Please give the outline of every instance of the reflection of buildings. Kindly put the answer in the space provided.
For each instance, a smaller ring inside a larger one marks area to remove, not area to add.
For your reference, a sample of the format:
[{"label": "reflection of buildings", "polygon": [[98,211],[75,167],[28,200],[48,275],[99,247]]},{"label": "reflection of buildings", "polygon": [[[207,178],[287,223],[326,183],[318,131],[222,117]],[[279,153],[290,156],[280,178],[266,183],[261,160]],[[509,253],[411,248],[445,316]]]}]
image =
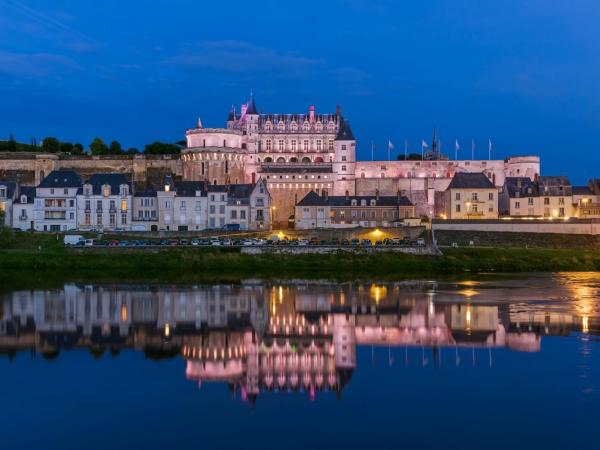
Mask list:
[{"label": "reflection of buildings", "polygon": [[[455,299],[456,292],[446,294],[430,290],[432,285],[409,284],[365,285],[301,284],[280,286],[249,283],[238,285],[176,287],[166,286],[81,286],[67,283],[62,291],[19,291],[5,297],[0,309],[0,352],[12,356],[18,351],[29,350],[49,358],[58,356],[61,349],[86,348],[97,358],[107,351],[116,354],[125,347],[143,351],[150,359],[182,355],[186,360],[186,376],[200,384],[213,381],[227,383],[245,398],[252,402],[261,391],[305,391],[313,398],[318,391],[326,390],[341,393],[356,366],[356,347],[363,345],[396,347],[401,346],[491,348],[504,347],[519,351],[540,351],[541,335],[569,333],[582,323],[573,313],[549,309],[540,304],[518,303],[485,304]],[[586,332],[594,328],[589,317],[585,322]]]}]

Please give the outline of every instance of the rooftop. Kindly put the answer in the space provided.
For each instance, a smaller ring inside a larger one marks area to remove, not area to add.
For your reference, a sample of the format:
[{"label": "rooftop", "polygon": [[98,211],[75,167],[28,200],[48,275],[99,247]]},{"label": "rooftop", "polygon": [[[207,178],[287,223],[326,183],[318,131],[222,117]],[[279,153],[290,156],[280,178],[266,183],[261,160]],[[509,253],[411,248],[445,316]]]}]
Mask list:
[{"label": "rooftop", "polygon": [[38,187],[43,188],[73,188],[82,186],[82,181],[79,175],[75,172],[71,170],[57,170],[50,172],[47,177],[42,180]]},{"label": "rooftop", "polygon": [[363,200],[365,201],[367,206],[371,206],[371,201],[375,201],[375,206],[414,206],[407,197],[403,196],[331,196],[319,195],[314,191],[310,191],[303,199],[298,202],[297,206],[352,206],[353,201],[356,201],[356,206],[360,206]]},{"label": "rooftop", "polygon": [[448,187],[448,189],[475,189],[479,188],[484,189],[495,189],[494,185],[484,173],[471,173],[459,172],[455,174]]}]

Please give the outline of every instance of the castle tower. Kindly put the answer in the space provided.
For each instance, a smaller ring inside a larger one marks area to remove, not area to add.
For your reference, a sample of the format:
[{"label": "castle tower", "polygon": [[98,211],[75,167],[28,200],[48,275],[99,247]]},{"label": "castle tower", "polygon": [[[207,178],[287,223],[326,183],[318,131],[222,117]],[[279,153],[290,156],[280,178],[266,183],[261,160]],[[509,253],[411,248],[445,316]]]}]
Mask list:
[{"label": "castle tower", "polygon": [[258,158],[257,154],[259,149],[259,143],[260,139],[259,132],[259,115],[252,92],[245,106],[245,113],[243,116],[242,120],[244,120],[243,127],[246,134],[245,137],[245,141],[242,145],[243,150],[245,143],[246,163],[246,171],[247,177],[246,182],[251,183],[255,183],[258,178],[257,172],[258,166]]},{"label": "castle tower", "polygon": [[332,169],[335,179],[333,195],[355,195],[355,177],[356,155],[356,141],[354,137],[348,121],[344,119],[339,108],[337,112],[338,128],[334,142],[334,160]]}]

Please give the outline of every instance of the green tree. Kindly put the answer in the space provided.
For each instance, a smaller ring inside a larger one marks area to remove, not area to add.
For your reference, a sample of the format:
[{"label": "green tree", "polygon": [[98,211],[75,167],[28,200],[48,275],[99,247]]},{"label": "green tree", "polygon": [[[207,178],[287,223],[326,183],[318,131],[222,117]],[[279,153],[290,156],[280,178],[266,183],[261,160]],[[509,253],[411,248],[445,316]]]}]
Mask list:
[{"label": "green tree", "polygon": [[114,155],[118,155],[122,154],[123,151],[121,145],[118,141],[113,141],[110,143],[109,150],[109,154]]},{"label": "green tree", "polygon": [[92,142],[89,147],[92,155],[105,155],[107,154],[109,149],[101,138],[95,138]]},{"label": "green tree", "polygon": [[126,153],[129,155],[134,155],[139,154],[139,150],[138,149],[134,147],[130,147],[127,151]]},{"label": "green tree", "polygon": [[61,151],[61,145],[58,139],[57,139],[53,137],[47,137],[43,139],[42,144],[42,148],[44,152],[53,153],[57,153]]},{"label": "green tree", "polygon": [[146,144],[144,151],[145,154],[180,154],[181,149],[178,145],[165,143],[158,141],[156,141],[151,144]]},{"label": "green tree", "polygon": [[75,143],[73,146],[72,154],[77,155],[83,155],[84,153],[84,149],[83,145],[79,143]]},{"label": "green tree", "polygon": [[68,142],[62,142],[60,145],[61,152],[66,153],[73,153],[73,144],[72,144]]},{"label": "green tree", "polygon": [[420,154],[416,153],[410,153],[408,156],[408,160],[422,160],[422,156]]}]

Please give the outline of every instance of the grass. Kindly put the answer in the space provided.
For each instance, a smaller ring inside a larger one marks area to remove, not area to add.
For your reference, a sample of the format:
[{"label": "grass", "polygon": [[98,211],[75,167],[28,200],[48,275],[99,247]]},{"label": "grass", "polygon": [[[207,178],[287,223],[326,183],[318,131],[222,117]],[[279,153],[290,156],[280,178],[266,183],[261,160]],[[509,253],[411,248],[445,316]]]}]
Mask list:
[{"label": "grass", "polygon": [[11,287],[59,286],[66,281],[123,282],[149,281],[168,282],[198,282],[238,280],[244,278],[295,278],[349,280],[370,279],[390,280],[406,278],[475,275],[489,273],[548,272],[565,271],[600,271],[600,251],[583,248],[528,248],[506,247],[472,248],[445,248],[443,256],[419,256],[399,253],[355,254],[350,253],[289,255],[282,254],[245,255],[232,248],[217,248],[111,249],[68,249],[63,246],[61,236],[58,240],[55,235],[20,233],[16,235],[0,235],[0,285]]}]

